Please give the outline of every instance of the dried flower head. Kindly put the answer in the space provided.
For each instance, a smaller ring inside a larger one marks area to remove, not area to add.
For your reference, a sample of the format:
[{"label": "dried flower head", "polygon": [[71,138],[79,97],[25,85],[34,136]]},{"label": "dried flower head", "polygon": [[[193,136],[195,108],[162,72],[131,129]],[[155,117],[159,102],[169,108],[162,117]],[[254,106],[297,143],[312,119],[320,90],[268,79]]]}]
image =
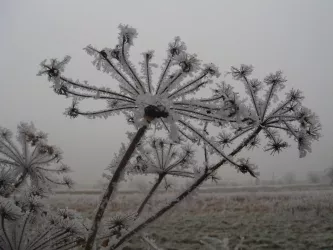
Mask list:
[{"label": "dried flower head", "polygon": [[258,167],[256,165],[249,162],[249,159],[241,158],[239,160],[239,164],[237,168],[238,170],[239,171],[244,174],[248,173],[252,176],[256,178],[259,174],[259,172],[256,172],[256,171]]},{"label": "dried flower head", "polygon": [[287,81],[283,76],[283,75],[282,71],[277,71],[274,75],[273,73],[269,74],[266,78],[265,76],[264,82],[268,85],[280,85]]},{"label": "dried flower head", "polygon": [[224,131],[220,133],[219,132],[218,139],[219,144],[221,144],[223,148],[225,147],[229,147],[231,143],[232,134],[231,136],[231,134]]},{"label": "dried flower head", "polygon": [[241,68],[231,67],[231,73],[233,78],[237,80],[241,80],[251,75],[253,71],[253,66],[251,65],[247,65],[243,64],[239,67]]}]

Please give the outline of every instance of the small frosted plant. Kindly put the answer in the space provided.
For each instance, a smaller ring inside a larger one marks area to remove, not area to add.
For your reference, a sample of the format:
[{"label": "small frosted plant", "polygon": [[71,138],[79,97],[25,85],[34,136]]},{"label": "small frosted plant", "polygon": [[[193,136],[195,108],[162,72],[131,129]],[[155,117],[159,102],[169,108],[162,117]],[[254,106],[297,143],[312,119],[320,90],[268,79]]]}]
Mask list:
[{"label": "small frosted plant", "polygon": [[146,146],[138,147],[138,152],[134,160],[128,165],[128,174],[146,174],[156,175],[156,180],[154,184],[151,188],[139,207],[136,213],[139,216],[150,199],[162,183],[164,182],[164,187],[166,190],[171,187],[167,179],[167,176],[188,178],[195,178],[195,164],[194,155],[195,151],[188,145],[179,147],[181,146],[178,145],[160,138],[152,138],[148,143],[148,147]]},{"label": "small frosted plant", "polygon": [[51,194],[53,186],[60,185],[66,185],[71,187],[73,183],[69,177],[57,178],[70,171],[69,167],[61,162],[62,155],[59,149],[48,144],[47,135],[41,131],[37,131],[33,124],[22,123],[18,126],[17,145],[12,138],[12,134],[10,130],[3,128],[0,129],[0,242],[0,250],[41,250],[45,249],[52,250],[64,250],[85,242],[87,231],[83,223],[83,218],[77,215],[74,211],[66,209],[58,209],[54,211],[47,206],[47,197]]},{"label": "small frosted plant", "polygon": [[18,126],[17,143],[13,140],[13,135],[10,130],[0,127],[0,195],[7,197],[20,188],[20,187],[28,182],[33,186],[40,188],[48,188],[52,185],[63,185],[71,187],[73,183],[71,179],[66,175],[70,170],[70,168],[62,162],[62,152],[57,147],[48,144],[47,138],[47,134],[37,130],[33,124],[22,123]]},{"label": "small frosted plant", "polygon": [[83,219],[75,214],[75,212],[64,209],[59,209],[54,213],[46,206],[45,195],[41,191],[34,188],[30,188],[15,199],[0,197],[0,217],[1,221],[0,240],[0,250],[19,250],[23,249],[30,250],[60,250],[71,249],[85,241],[87,231],[83,223]]},{"label": "small frosted plant", "polygon": [[[235,159],[236,154],[245,149],[252,150],[258,147],[263,139],[265,143],[264,151],[269,152],[273,155],[278,153],[290,146],[280,132],[285,132],[287,136],[294,139],[298,145],[300,157],[304,157],[311,149],[311,142],[319,139],[321,127],[318,117],[309,109],[302,105],[303,96],[299,90],[289,90],[284,101],[277,103],[279,95],[284,89],[286,80],[281,71],[270,74],[261,81],[251,76],[254,67],[247,65],[231,68],[230,73],[234,80],[243,82],[247,99],[240,96],[226,82],[214,83],[212,78],[221,76],[215,64],[201,64],[196,55],[187,53],[185,44],[177,37],[168,45],[167,56],[156,80],[153,76],[153,51],[143,52],[143,59],[140,63],[141,69],[140,75],[129,58],[129,48],[134,45],[134,40],[137,36],[137,31],[129,26],[121,25],[116,47],[99,49],[89,44],[84,50],[94,58],[93,65],[98,69],[110,75],[119,83],[118,88],[98,87],[79,80],[74,80],[64,75],[65,66],[71,58],[67,56],[62,60],[52,59],[48,62],[44,60],[38,75],[46,75],[56,93],[74,99],[72,104],[64,113],[73,118],[81,115],[90,118],[108,117],[115,114],[125,114],[128,122],[137,128],[137,132],[130,135],[130,145],[122,147],[118,155],[113,159],[111,175],[94,218],[85,246],[86,250],[92,249],[98,233],[105,210],[118,182],[123,179],[126,165],[133,172],[131,157],[136,153],[136,171],[155,173],[160,178],[178,171],[180,176],[191,178],[192,182],[171,202],[143,221],[133,220],[133,225],[117,235],[117,241],[107,242],[108,249],[118,249],[131,237],[139,232],[187,197],[205,181],[211,178],[216,180],[216,172],[223,164],[229,164],[244,174],[249,174],[254,177],[258,176],[257,166],[248,159],[243,158]],[[150,154],[140,141],[151,127],[157,130],[164,129],[174,143],[182,143],[191,142],[203,147],[205,160],[193,173],[186,173],[185,169],[166,168],[159,161],[169,156],[160,153],[166,148],[153,144],[153,151],[158,156],[151,164],[146,156]],[[79,109],[79,102],[85,99],[93,99],[107,102],[107,107],[102,110],[86,111]],[[213,91],[209,97],[203,97],[197,94],[209,86]],[[215,163],[210,163],[210,154],[215,154],[222,159]],[[219,135],[212,135],[213,126],[220,131]]]}]

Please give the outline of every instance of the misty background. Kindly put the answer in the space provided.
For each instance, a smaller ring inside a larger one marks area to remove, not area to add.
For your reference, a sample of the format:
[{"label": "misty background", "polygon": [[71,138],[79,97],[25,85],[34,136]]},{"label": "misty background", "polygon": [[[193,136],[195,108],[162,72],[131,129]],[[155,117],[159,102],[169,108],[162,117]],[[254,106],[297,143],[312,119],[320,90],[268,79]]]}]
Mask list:
[{"label": "misty background", "polygon": [[[81,0],[35,1],[5,1],[0,2],[0,125],[16,132],[16,126],[21,121],[33,121],[37,128],[49,134],[49,142],[60,147],[64,152],[64,160],[73,170],[72,176],[77,183],[90,185],[95,184],[123,142],[127,141],[126,131],[131,128],[127,125],[123,116],[115,116],[104,119],[91,120],[84,117],[72,119],[63,115],[64,110],[71,104],[71,100],[55,94],[46,78],[35,76],[39,69],[39,64],[43,59],[56,58],[61,59],[67,54],[73,57],[64,74],[75,79],[86,80],[93,85],[110,87],[117,86],[117,82],[107,75],[96,70],[91,63],[92,59],[82,49],[90,43],[98,48],[113,47],[117,41],[118,28],[119,23],[128,24],[137,29],[139,34],[130,53],[132,61],[136,63],[141,59],[140,53],[150,49],[155,50],[154,62],[160,65],[166,54],[167,44],[178,34],[186,44],[190,53],[196,53],[204,63],[214,62],[218,66],[222,74],[219,81],[224,79],[224,74],[230,67],[242,64],[251,64],[255,67],[254,76],[262,79],[269,73],[282,69],[287,78],[286,89],[296,88],[302,90],[306,98],[304,104],[318,114],[323,125],[322,138],[312,146],[313,152],[303,159],[299,159],[296,144],[288,140],[293,146],[279,155],[271,156],[260,149],[248,154],[259,166],[262,179],[271,179],[273,172],[277,179],[289,171],[295,172],[298,179],[305,179],[307,171],[322,171],[333,164],[333,119],[332,115],[333,101],[333,27],[333,1],[327,0],[316,1],[294,0],[212,1],[178,1],[174,0],[162,1],[85,1]],[[230,167],[222,167],[219,171],[220,177],[237,180],[251,178],[240,174]],[[239,92],[244,93],[242,84],[233,82],[229,76],[226,81],[233,84]],[[106,104],[101,101],[101,105],[93,102],[80,107],[91,108],[102,107]]]}]

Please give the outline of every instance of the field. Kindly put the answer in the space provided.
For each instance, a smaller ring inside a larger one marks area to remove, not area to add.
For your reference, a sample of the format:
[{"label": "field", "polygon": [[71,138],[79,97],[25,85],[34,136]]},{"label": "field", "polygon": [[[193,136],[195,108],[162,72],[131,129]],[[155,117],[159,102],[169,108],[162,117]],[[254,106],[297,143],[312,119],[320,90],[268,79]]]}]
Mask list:
[{"label": "field", "polygon": [[[233,250],[237,244],[240,249],[295,249],[300,250],[333,249],[333,190],[330,186],[316,185],[295,186],[226,188],[218,188],[203,189],[190,199],[175,208],[146,230],[163,250],[169,250],[223,249],[221,242],[211,249],[203,245],[201,241],[207,237],[214,237],[216,242],[229,241],[228,246]],[[79,191],[71,194],[65,193],[57,194],[51,201],[51,205],[59,207],[68,207],[92,217],[93,211],[98,203],[99,193]],[[117,212],[129,212],[136,208],[144,194],[130,192],[120,193],[108,209],[108,216]],[[170,200],[172,193],[158,193],[158,198],[153,200],[147,210],[147,215]],[[132,247],[126,247],[123,249],[146,249],[134,238]]]}]

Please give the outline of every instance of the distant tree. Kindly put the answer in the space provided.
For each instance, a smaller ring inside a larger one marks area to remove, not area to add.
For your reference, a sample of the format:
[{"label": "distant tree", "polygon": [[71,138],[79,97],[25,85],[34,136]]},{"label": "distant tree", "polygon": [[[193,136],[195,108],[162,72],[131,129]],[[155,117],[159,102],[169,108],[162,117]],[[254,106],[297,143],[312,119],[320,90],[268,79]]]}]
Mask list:
[{"label": "distant tree", "polygon": [[[304,157],[311,149],[311,142],[319,139],[321,127],[319,120],[315,113],[302,105],[303,96],[301,91],[292,89],[287,92],[283,101],[277,102],[285,86],[286,79],[281,71],[268,74],[262,81],[251,77],[254,68],[249,64],[231,68],[229,73],[235,81],[240,82],[244,85],[246,98],[242,97],[226,82],[214,83],[213,78],[217,78],[220,74],[217,67],[212,63],[202,65],[196,55],[187,52],[185,44],[177,37],[168,45],[167,54],[157,80],[152,77],[153,68],[157,66],[153,62],[153,50],[143,53],[140,75],[130,58],[129,51],[137,34],[136,29],[121,24],[117,45],[111,48],[98,49],[90,45],[84,49],[93,59],[93,65],[98,69],[108,74],[120,84],[117,85],[95,86],[84,81],[74,80],[64,74],[65,67],[71,58],[67,56],[61,61],[54,59],[43,61],[38,75],[45,75],[51,83],[55,93],[73,99],[72,105],[64,112],[73,119],[79,116],[91,118],[104,118],[122,113],[127,117],[127,122],[135,127],[136,133],[129,133],[130,143],[121,148],[118,155],[113,159],[109,182],[105,190],[90,227],[89,234],[84,244],[86,250],[90,250],[101,243],[98,234],[101,230],[104,214],[107,206],[117,190],[117,186],[129,168],[137,171],[154,173],[157,177],[146,197],[149,200],[159,184],[165,184],[165,178],[173,174],[191,180],[184,190],[166,205],[151,215],[137,220],[138,209],[133,216],[123,216],[122,219],[116,218],[109,226],[106,235],[108,242],[101,245],[108,245],[109,250],[119,249],[132,237],[139,234],[145,228],[195,191],[202,183],[209,179],[217,181],[216,172],[222,166],[228,164],[234,167],[238,172],[256,177],[258,176],[257,166],[248,159],[235,157],[242,150],[253,150],[261,144],[260,137],[266,137],[264,151],[274,155],[290,146],[280,135],[282,131],[298,142],[299,156]],[[168,154],[169,145],[164,147],[145,144],[149,131],[165,130],[173,144],[188,144],[196,145],[205,152],[204,162],[194,169],[185,170],[191,157],[185,157],[186,149],[181,145],[177,145],[179,155],[172,157]],[[78,102],[87,99],[94,99],[98,101],[106,101],[107,105],[105,109],[91,111],[81,110]],[[206,98],[199,94],[207,86],[212,88],[212,94]],[[213,153],[219,157],[219,161],[214,163],[210,162],[210,157]],[[146,149],[152,153],[147,154],[152,160],[146,159]],[[143,160],[144,164],[136,164]],[[140,147],[146,147],[142,152]],[[219,134],[213,134],[218,130]],[[184,159],[178,158],[183,155]]]},{"label": "distant tree", "polygon": [[319,174],[315,172],[311,171],[310,170],[307,174],[307,178],[310,183],[319,183],[321,178]]},{"label": "distant tree", "polygon": [[283,180],[285,184],[291,184],[295,183],[296,179],[296,174],[293,172],[289,172],[287,173],[283,176]]}]

